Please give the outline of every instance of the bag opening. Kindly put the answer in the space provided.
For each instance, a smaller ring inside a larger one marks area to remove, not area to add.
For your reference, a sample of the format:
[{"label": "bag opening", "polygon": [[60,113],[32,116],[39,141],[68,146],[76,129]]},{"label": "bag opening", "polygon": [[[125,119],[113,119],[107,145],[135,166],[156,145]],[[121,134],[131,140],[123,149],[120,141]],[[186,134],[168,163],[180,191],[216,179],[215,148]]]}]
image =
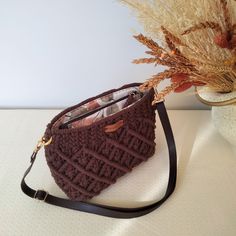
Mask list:
[{"label": "bag opening", "polygon": [[97,121],[114,114],[118,112],[135,104],[139,100],[143,97],[144,93],[140,91],[138,86],[133,86],[135,87],[131,87],[115,91],[104,96],[99,97],[73,109],[62,116],[55,122],[53,126],[61,129],[70,128],[77,128],[89,125]]}]

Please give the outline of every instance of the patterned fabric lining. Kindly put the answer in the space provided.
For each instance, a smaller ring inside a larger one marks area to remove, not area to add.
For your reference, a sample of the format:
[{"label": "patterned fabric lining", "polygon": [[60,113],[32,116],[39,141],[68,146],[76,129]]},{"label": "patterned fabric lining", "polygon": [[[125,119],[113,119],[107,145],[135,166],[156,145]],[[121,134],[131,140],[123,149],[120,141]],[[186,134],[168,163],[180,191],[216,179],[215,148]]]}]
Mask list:
[{"label": "patterned fabric lining", "polygon": [[[69,124],[68,123],[68,128],[76,128],[84,126],[87,126],[99,120],[116,113],[127,107],[131,106],[141,98],[143,94],[140,92],[138,87],[132,87],[134,88],[129,88],[121,90],[115,92],[99,98],[95,100],[89,102],[67,113],[58,120],[54,125],[55,126],[59,126],[75,118],[85,114],[94,110],[100,107],[107,105],[112,102],[120,99],[125,96],[130,95],[129,97],[116,103],[105,108],[101,108],[99,111],[86,117],[73,122]],[[135,93],[135,95],[133,94],[131,93]]]}]

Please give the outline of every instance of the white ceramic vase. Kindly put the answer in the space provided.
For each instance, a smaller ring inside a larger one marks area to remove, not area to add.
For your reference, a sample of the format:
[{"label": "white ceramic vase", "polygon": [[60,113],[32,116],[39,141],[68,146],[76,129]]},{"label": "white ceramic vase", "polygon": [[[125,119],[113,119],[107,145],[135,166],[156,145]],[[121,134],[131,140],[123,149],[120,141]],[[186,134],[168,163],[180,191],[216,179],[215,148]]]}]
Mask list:
[{"label": "white ceramic vase", "polygon": [[211,115],[212,113],[212,119],[214,124],[216,128],[223,137],[227,140],[233,145],[236,146],[236,104],[230,104],[232,105],[220,106],[214,106],[213,105]]},{"label": "white ceramic vase", "polygon": [[210,91],[206,89],[208,88],[204,88],[200,90],[198,90],[198,95],[201,101],[204,103],[212,106],[212,112],[211,110],[212,120],[214,125],[220,134],[229,142],[234,146],[236,146],[236,91],[229,93],[220,93],[208,92]]}]

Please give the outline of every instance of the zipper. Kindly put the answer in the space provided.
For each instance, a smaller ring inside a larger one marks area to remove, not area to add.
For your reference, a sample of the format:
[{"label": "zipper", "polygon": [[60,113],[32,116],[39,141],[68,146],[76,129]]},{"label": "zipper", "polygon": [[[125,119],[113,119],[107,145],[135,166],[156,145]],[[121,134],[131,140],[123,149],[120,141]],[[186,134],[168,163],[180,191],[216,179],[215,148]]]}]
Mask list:
[{"label": "zipper", "polygon": [[131,96],[135,96],[139,94],[143,95],[142,94],[140,91],[135,91],[137,90],[133,91],[129,94],[113,101],[103,106],[101,106],[93,110],[77,116],[75,117],[74,117],[66,122],[59,126],[59,129],[68,128],[68,125],[74,122],[87,117],[88,116],[89,116],[99,111],[116,103],[129,98]]}]

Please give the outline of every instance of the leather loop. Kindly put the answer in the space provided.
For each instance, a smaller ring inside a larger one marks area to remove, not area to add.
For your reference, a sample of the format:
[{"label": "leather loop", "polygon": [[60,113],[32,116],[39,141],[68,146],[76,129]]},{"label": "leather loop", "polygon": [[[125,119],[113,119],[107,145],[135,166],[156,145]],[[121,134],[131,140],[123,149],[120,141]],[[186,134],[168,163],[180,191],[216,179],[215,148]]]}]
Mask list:
[{"label": "leather loop", "polygon": [[114,132],[120,128],[124,125],[124,121],[122,120],[117,121],[115,124],[108,125],[104,127],[104,131],[107,133],[109,133]]},{"label": "leather loop", "polygon": [[37,190],[35,193],[34,198],[36,199],[45,201],[46,197],[47,199],[48,192],[47,192],[43,190]]},{"label": "leather loop", "polygon": [[173,192],[176,186],[177,166],[176,148],[172,131],[168,116],[163,101],[155,105],[156,106],[165,135],[167,143],[169,154],[169,178],[166,193],[162,199],[152,204],[141,207],[133,208],[125,208],[99,204],[76,201],[61,198],[51,195],[43,190],[35,190],[31,188],[26,184],[25,179],[29,173],[34,163],[36,158],[37,152],[34,152],[31,157],[31,162],[22,179],[21,184],[21,188],[24,193],[30,197],[45,201],[46,203],[58,206],[99,215],[116,218],[132,218],[142,216],[151,212],[161,206]]}]

